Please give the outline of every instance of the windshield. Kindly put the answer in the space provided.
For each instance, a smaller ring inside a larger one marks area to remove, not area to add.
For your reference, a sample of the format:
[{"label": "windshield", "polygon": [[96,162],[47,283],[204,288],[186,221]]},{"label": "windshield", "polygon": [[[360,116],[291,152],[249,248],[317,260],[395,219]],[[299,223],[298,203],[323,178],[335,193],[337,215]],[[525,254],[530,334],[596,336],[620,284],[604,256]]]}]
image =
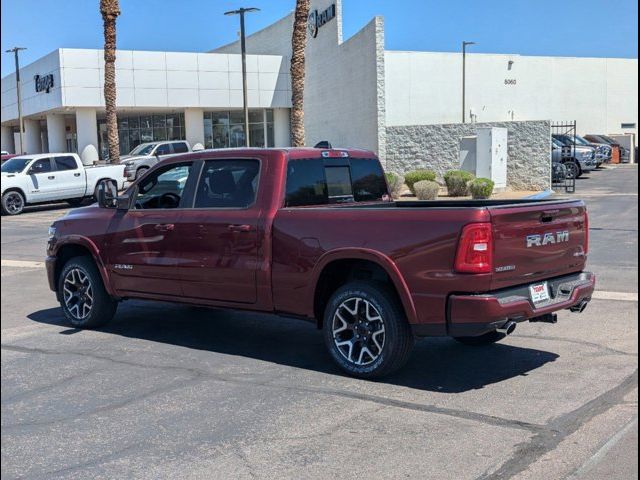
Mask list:
[{"label": "windshield", "polygon": [[19,173],[23,171],[27,165],[32,159],[19,157],[15,157],[8,160],[2,164],[1,168],[1,172],[6,173]]},{"label": "windshield", "polygon": [[590,141],[589,143],[587,140],[580,136],[576,135],[575,137],[576,141],[576,144],[582,145],[586,145],[586,146],[590,145]]},{"label": "windshield", "polygon": [[603,135],[599,135],[600,138],[604,140],[605,140],[606,143],[613,144],[617,144],[616,140],[613,139],[613,138]]},{"label": "windshield", "polygon": [[562,135],[554,135],[553,139],[554,138],[566,146],[572,146],[573,144],[573,137],[568,135],[560,134]]},{"label": "windshield", "polygon": [[150,155],[155,145],[156,144],[152,144],[146,143],[148,144],[141,144],[139,145],[129,152],[129,155]]}]

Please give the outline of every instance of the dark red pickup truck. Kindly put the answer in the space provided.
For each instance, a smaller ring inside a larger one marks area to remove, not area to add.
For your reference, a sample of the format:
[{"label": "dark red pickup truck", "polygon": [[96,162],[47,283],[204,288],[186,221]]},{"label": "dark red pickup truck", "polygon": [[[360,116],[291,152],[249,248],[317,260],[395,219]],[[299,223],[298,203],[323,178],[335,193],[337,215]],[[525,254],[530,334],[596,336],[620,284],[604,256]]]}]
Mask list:
[{"label": "dark red pickup truck", "polygon": [[348,373],[363,377],[381,376],[404,365],[417,336],[451,336],[466,344],[479,345],[500,341],[524,320],[555,323],[557,310],[583,311],[592,294],[596,277],[584,271],[588,248],[588,220],[585,205],[581,200],[435,201],[390,201],[382,167],[373,153],[359,149],[236,149],[207,151],[171,158],[156,165],[119,197],[107,184],[100,192],[98,205],[76,209],[51,225],[47,263],[50,288],[56,292],[65,315],[75,327],[94,328],[113,318],[119,301],[134,298],[267,312],[313,320],[323,332],[331,357]]}]

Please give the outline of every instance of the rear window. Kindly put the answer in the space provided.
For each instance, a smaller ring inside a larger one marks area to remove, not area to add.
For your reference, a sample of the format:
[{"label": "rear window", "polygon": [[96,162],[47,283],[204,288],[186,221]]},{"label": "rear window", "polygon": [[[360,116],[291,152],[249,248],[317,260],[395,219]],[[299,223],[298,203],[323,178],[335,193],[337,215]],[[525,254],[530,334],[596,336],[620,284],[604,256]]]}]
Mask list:
[{"label": "rear window", "polygon": [[288,166],[285,203],[286,207],[319,205],[335,203],[358,202],[382,200],[387,191],[384,174],[378,161],[371,159],[351,159],[306,159],[289,161]]},{"label": "rear window", "polygon": [[77,169],[77,164],[75,158],[71,156],[59,156],[55,157],[56,169],[59,171],[69,170],[73,170]]}]

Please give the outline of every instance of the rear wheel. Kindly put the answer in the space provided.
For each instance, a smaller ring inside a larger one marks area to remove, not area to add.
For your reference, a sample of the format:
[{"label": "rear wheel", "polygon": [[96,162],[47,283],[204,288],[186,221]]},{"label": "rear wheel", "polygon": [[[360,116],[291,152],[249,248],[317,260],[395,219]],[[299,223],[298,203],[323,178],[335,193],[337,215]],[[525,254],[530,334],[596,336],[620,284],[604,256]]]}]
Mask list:
[{"label": "rear wheel", "polygon": [[375,378],[389,374],[402,367],[406,363],[414,344],[414,338],[401,306],[393,293],[383,284],[364,282],[352,282],[341,287],[332,295],[325,310],[323,330],[326,345],[334,361],[348,374],[363,378]]},{"label": "rear wheel", "polygon": [[495,331],[493,331],[479,336],[469,337],[454,337],[454,339],[463,344],[473,346],[480,346],[492,344],[497,342],[505,338],[506,334]]},{"label": "rear wheel", "polygon": [[25,205],[25,201],[24,197],[21,192],[15,190],[10,191],[6,192],[2,195],[1,204],[2,214],[7,215],[16,215],[21,214],[23,210]]},{"label": "rear wheel", "polygon": [[99,272],[91,257],[72,257],[64,266],[58,280],[58,291],[59,299],[64,315],[75,328],[95,328],[103,325],[113,318],[118,304],[106,291]]}]

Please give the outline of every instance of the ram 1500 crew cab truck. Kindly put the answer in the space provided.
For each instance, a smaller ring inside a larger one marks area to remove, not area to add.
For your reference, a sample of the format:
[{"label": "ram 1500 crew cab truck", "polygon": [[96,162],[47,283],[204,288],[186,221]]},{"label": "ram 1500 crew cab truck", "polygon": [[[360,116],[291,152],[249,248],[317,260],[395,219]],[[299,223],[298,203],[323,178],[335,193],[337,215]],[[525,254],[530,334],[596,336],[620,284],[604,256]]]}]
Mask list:
[{"label": "ram 1500 crew cab truck", "polygon": [[98,184],[104,181],[110,181],[118,189],[122,189],[124,185],[124,166],[120,165],[84,166],[78,154],[69,153],[53,154],[41,154],[16,156],[3,163],[1,167],[1,198],[2,214],[16,215],[21,213],[26,205],[47,202],[66,201],[73,206],[79,206],[84,199],[95,195]]},{"label": "ram 1500 crew cab truck", "polygon": [[588,252],[588,220],[584,203],[580,200],[442,201],[390,201],[382,167],[372,152],[362,150],[297,148],[293,149],[228,149],[187,154],[162,161],[118,197],[106,186],[100,192],[98,205],[73,210],[51,226],[46,263],[50,287],[56,293],[66,318],[77,328],[93,328],[113,318],[119,301],[135,298],[272,313],[312,320],[321,328],[331,356],[344,371],[362,378],[384,375],[404,365],[417,336],[450,336],[470,346],[499,342],[522,321],[555,323],[557,310],[582,311],[592,296],[596,277],[584,270]]}]

